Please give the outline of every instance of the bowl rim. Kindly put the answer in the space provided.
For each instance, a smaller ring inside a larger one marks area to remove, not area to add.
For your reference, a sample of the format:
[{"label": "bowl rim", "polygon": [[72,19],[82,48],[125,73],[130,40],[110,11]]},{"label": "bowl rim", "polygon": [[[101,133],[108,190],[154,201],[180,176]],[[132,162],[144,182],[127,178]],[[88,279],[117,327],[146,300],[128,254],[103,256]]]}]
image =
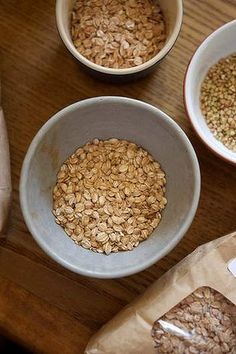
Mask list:
[{"label": "bowl rim", "polygon": [[105,74],[111,74],[116,76],[123,75],[128,75],[137,73],[145,70],[153,66],[160,61],[168,54],[175,44],[177,40],[181,30],[183,19],[183,0],[177,0],[177,17],[175,26],[173,31],[169,39],[165,44],[161,51],[157,53],[154,57],[140,65],[133,67],[129,68],[119,69],[108,68],[94,63],[86,58],[76,50],[73,44],[68,41],[62,21],[60,14],[60,5],[65,0],[56,0],[56,25],[60,36],[65,46],[72,55],[81,63],[87,67],[100,73]]},{"label": "bowl rim", "polygon": [[208,43],[216,38],[220,32],[231,26],[236,26],[236,19],[226,23],[219,27],[208,35],[200,44],[196,49],[190,59],[186,69],[183,84],[183,98],[185,110],[188,118],[193,128],[200,139],[208,149],[212,152],[218,157],[234,166],[236,165],[236,160],[228,155],[227,152],[219,151],[215,149],[215,144],[208,141],[203,133],[203,131],[197,123],[198,119],[196,118],[196,114],[192,115],[189,111],[189,107],[188,98],[189,96],[187,87],[189,82],[191,81],[191,71],[196,59],[203,47],[207,46]]},{"label": "bowl rim", "polygon": [[[31,234],[40,247],[55,261],[69,270],[81,275],[91,277],[105,279],[113,279],[131,275],[142,271],[151,266],[162,258],[172,250],[183,237],[189,228],[193,220],[197,210],[200,196],[201,182],[200,169],[197,157],[193,147],[187,136],[177,123],[165,113],[158,108],[145,102],[129,98],[117,96],[102,96],[91,98],[76,102],[64,108],[53,115],[40,129],[33,139],[29,147],[22,165],[20,180],[20,203],[25,222]],[[47,244],[38,233],[37,229],[34,227],[34,223],[28,211],[27,192],[27,180],[30,164],[38,144],[43,138],[46,132],[56,124],[60,120],[64,119],[64,114],[83,106],[94,104],[103,101],[130,104],[156,112],[172,126],[177,131],[178,135],[185,145],[190,155],[193,171],[194,184],[192,201],[185,219],[178,232],[174,236],[174,237],[158,254],[150,258],[147,258],[137,266],[129,267],[129,269],[124,269],[107,273],[92,271],[85,269],[81,269],[57,255]]]}]

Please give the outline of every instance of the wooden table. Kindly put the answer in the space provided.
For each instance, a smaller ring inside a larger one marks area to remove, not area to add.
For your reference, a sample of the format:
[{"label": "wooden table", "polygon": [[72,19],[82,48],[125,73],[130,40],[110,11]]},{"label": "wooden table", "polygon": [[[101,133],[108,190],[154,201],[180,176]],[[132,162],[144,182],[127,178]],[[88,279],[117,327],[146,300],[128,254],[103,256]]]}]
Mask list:
[{"label": "wooden table", "polygon": [[[196,48],[206,36],[218,27],[234,18],[236,14],[236,0],[184,0],[185,14],[181,34],[173,50],[154,73],[140,81],[123,85],[114,85],[97,81],[83,72],[71,55],[67,52],[58,35],[55,23],[55,2],[51,0],[26,1],[6,0],[0,2],[1,63],[2,69],[3,103],[8,127],[10,143],[13,189],[13,199],[8,236],[0,242],[0,326],[6,331],[35,352],[52,353],[82,353],[90,335],[113,316],[155,280],[199,245],[232,231],[236,230],[236,179],[235,168],[227,164],[209,152],[194,133],[184,111],[182,95],[182,87],[185,70],[191,56]],[[198,212],[190,229],[182,241],[169,255],[147,270],[133,276],[117,280],[99,280],[86,278],[72,273],[54,262],[39,248],[29,233],[23,220],[19,204],[19,179],[22,162],[29,144],[40,127],[57,111],[73,102],[97,95],[121,95],[140,99],[159,107],[173,117],[188,135],[194,146],[200,162],[202,177],[202,191]]]}]

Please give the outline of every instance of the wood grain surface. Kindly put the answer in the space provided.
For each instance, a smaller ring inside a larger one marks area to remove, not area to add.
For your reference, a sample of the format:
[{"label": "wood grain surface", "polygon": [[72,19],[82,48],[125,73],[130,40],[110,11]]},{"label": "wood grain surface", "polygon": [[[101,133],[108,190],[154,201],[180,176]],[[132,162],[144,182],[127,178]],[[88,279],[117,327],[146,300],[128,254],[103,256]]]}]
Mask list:
[{"label": "wood grain surface", "polygon": [[[4,328],[8,333],[24,343],[36,353],[82,353],[90,335],[145,289],[150,284],[199,245],[236,230],[236,178],[235,169],[209,152],[194,133],[184,111],[182,93],[183,79],[187,65],[194,51],[205,37],[218,27],[236,17],[236,0],[184,0],[185,11],[183,25],[178,41],[169,55],[149,77],[129,84],[117,85],[97,81],[83,72],[74,58],[67,52],[58,35],[55,23],[55,2],[51,0],[32,1],[28,0],[0,0],[0,36],[3,107],[8,128],[10,144],[13,187],[13,200],[8,235],[0,241],[0,327]],[[90,279],[71,273],[52,261],[36,244],[27,229],[23,220],[19,204],[19,179],[22,162],[30,142],[40,127],[58,110],[76,101],[100,95],[118,95],[137,98],[150,103],[165,111],[184,129],[193,144],[199,159],[202,177],[202,187],[200,203],[194,222],[182,241],[170,254],[147,270],[133,276],[116,280],[104,280]]]}]

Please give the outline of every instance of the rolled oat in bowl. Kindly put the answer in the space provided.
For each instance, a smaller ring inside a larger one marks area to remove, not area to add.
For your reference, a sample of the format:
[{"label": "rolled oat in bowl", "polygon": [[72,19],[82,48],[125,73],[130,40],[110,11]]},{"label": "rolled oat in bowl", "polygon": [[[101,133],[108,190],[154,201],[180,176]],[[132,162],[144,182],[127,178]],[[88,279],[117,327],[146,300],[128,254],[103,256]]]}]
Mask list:
[{"label": "rolled oat in bowl", "polygon": [[57,182],[53,192],[53,211],[56,221],[75,242],[85,248],[100,253],[110,254],[111,252],[126,251],[138,246],[140,242],[146,240],[158,225],[161,219],[161,214],[167,202],[165,195],[165,188],[166,180],[165,175],[160,166],[147,151],[133,143],[113,138],[103,141],[96,139],[77,149],[63,164],[57,176]]},{"label": "rolled oat in bowl", "polygon": [[156,0],[91,0],[87,1],[83,0],[77,0],[72,11],[71,30],[72,39],[75,47],[80,53],[89,60],[98,65],[110,68],[121,69],[134,67],[143,64],[155,56],[164,46],[166,38],[166,28],[164,18],[161,10]]}]

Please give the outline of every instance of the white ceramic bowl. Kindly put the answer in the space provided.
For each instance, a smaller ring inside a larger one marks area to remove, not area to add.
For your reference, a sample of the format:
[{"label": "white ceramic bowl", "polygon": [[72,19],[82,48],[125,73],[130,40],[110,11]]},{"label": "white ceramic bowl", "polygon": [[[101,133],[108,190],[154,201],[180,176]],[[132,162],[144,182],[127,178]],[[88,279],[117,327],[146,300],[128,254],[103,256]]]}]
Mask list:
[{"label": "white ceramic bowl", "polygon": [[[92,277],[105,278],[112,278],[126,276],[140,271],[148,267],[170,252],[183,236],[189,227],[195,214],[198,204],[200,189],[200,175],[198,162],[193,148],[186,135],[176,123],[164,113],[152,106],[143,102],[123,97],[99,97],[78,102],[67,107],[56,114],[44,124],[33,140],[29,148],[22,167],[20,186],[20,197],[22,210],[26,223],[34,238],[50,257],[62,265],[75,272]],[[148,240],[144,241],[131,252],[121,252],[107,256],[102,254],[96,254],[77,245],[68,237],[60,226],[56,224],[52,212],[52,189],[56,181],[56,175],[60,167],[67,157],[73,153],[77,148],[96,137],[103,139],[107,139],[111,137],[122,138],[132,141],[142,146],[153,154],[154,158],[159,161],[167,176],[167,194],[168,204],[165,210],[160,224]]]},{"label": "white ceramic bowl", "polygon": [[74,57],[85,67],[91,72],[95,73],[101,77],[126,77],[142,76],[147,73],[159,62],[167,55],[175,43],[179,34],[181,28],[183,15],[183,7],[182,0],[159,0],[159,2],[165,18],[167,29],[167,39],[164,47],[158,54],[148,61],[141,65],[132,68],[122,69],[117,69],[107,68],[96,64],[87,59],[77,51],[73,44],[70,33],[70,21],[73,5],[76,0],[56,0],[56,21],[58,30],[61,38],[67,48]]},{"label": "white ceramic bowl", "polygon": [[184,88],[184,96],[186,111],[195,130],[201,139],[207,146],[209,148],[220,157],[233,164],[236,164],[236,154],[227,148],[219,141],[215,138],[208,127],[204,117],[202,114],[200,106],[200,90],[202,82],[210,67],[221,59],[231,54],[236,52],[236,20],[228,23],[219,28],[206,38],[193,55],[186,72]]}]

